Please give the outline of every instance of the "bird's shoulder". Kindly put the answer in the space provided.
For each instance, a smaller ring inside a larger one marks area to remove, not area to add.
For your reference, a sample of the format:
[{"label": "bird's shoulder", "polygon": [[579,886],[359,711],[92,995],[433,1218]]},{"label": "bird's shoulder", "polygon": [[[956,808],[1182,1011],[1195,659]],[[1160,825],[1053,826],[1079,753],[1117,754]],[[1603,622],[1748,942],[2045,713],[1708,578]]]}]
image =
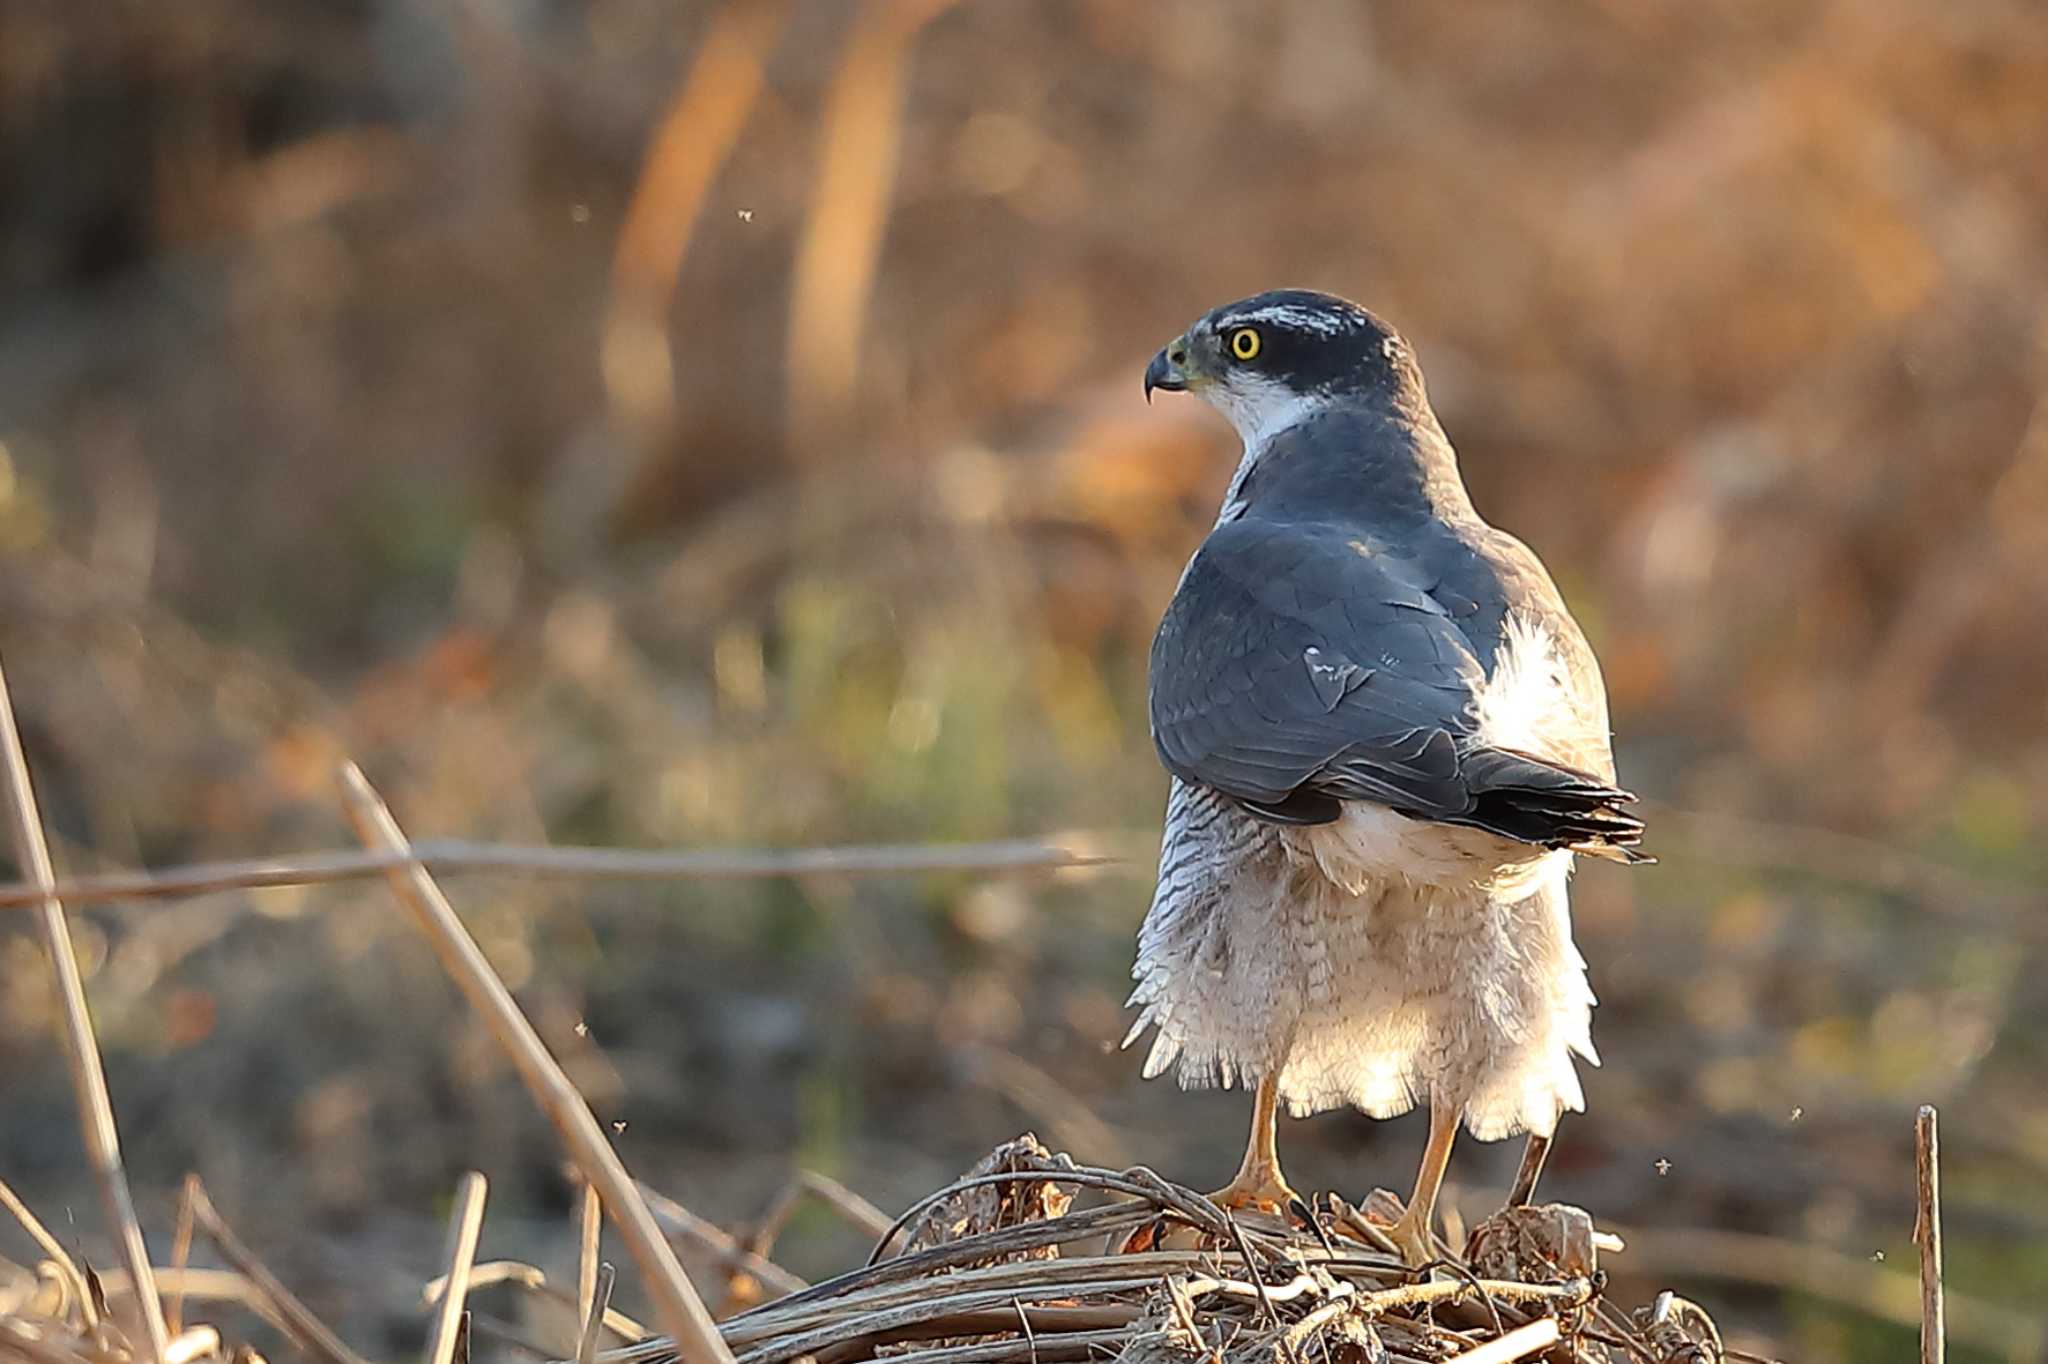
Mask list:
[{"label": "bird's shoulder", "polygon": [[[1469,548],[1440,533],[1401,536],[1356,523],[1281,521],[1251,515],[1217,526],[1195,552],[1161,624],[1162,641],[1197,646],[1208,636],[1221,636],[1241,644],[1279,635],[1349,654],[1360,665],[1420,668],[1459,677],[1474,667],[1476,641],[1468,631],[1480,625],[1491,588],[1482,581],[1484,566]],[[1380,659],[1397,645],[1408,646],[1399,656]]]}]

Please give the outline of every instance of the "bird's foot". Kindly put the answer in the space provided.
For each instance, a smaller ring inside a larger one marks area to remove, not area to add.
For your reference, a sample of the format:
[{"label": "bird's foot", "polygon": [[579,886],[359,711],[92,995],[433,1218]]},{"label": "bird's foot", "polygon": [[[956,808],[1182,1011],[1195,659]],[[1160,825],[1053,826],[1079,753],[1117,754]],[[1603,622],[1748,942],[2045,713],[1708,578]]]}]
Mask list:
[{"label": "bird's foot", "polygon": [[1210,1200],[1227,1211],[1257,1210],[1271,1212],[1284,1217],[1288,1216],[1297,1204],[1305,1204],[1285,1181],[1276,1162],[1270,1166],[1242,1167],[1228,1185],[1207,1195]]},{"label": "bird's foot", "polygon": [[1413,1269],[1440,1259],[1434,1237],[1426,1223],[1411,1211],[1405,1213],[1386,1233],[1396,1248],[1405,1264]]},{"label": "bird's foot", "polygon": [[1444,1252],[1430,1228],[1431,1216],[1420,1215],[1389,1190],[1379,1188],[1374,1190],[1352,1211],[1347,1228],[1361,1238],[1381,1249],[1398,1255],[1404,1263],[1413,1268],[1444,1258]]},{"label": "bird's foot", "polygon": [[[1304,1201],[1285,1183],[1276,1164],[1269,1169],[1240,1170],[1229,1185],[1205,1196],[1227,1213],[1253,1212],[1274,1214],[1284,1229],[1291,1216],[1313,1215]],[[1135,1228],[1117,1248],[1117,1254],[1170,1249],[1209,1249],[1217,1245],[1217,1231],[1193,1227],[1168,1216]]]},{"label": "bird's foot", "polygon": [[[1412,1222],[1400,1197],[1383,1188],[1375,1188],[1357,1205],[1348,1205],[1339,1201],[1336,1212],[1336,1224],[1352,1237],[1385,1254],[1393,1255],[1413,1265],[1417,1239],[1412,1233]],[[1394,1240],[1395,1228],[1405,1226],[1411,1229],[1403,1232],[1404,1242]]]}]

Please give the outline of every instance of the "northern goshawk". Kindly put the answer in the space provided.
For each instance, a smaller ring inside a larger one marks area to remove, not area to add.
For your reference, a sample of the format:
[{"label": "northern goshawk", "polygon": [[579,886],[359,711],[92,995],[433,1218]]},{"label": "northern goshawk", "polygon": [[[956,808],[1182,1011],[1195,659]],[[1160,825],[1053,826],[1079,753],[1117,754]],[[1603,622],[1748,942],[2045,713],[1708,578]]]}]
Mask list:
[{"label": "northern goshawk", "polygon": [[1156,749],[1172,777],[1156,891],[1138,941],[1131,1040],[1156,1027],[1145,1076],[1176,1066],[1183,1087],[1255,1086],[1253,1126],[1239,1173],[1217,1197],[1228,1206],[1293,1206],[1276,1157],[1276,1105],[1300,1117],[1348,1103],[1382,1119],[1428,1102],[1431,1130],[1415,1189],[1392,1236],[1413,1263],[1431,1259],[1434,1203],[1460,1120],[1481,1141],[1529,1132],[1535,1166],[1562,1111],[1584,1108],[1573,1054],[1595,1063],[1586,967],[1571,938],[1566,886],[1577,852],[1632,862],[1642,829],[1615,782],[1606,699],[1596,660],[1539,559],[1474,511],[1408,343],[1367,309],[1325,293],[1266,292],[1211,311],[1150,361],[1144,388],[1194,392],[1229,418],[1245,445],[1215,526],[1190,560],[1156,634],[1150,665],[1150,721]]}]

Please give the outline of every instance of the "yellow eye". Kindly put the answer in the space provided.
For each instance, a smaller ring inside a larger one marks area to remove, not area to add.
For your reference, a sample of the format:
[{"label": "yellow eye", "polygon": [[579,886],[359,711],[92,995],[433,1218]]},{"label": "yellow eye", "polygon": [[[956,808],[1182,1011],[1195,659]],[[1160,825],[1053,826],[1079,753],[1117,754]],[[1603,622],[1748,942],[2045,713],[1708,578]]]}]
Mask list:
[{"label": "yellow eye", "polygon": [[1250,361],[1259,355],[1262,343],[1260,334],[1255,328],[1243,327],[1233,330],[1228,339],[1228,345],[1231,355],[1239,361]]}]

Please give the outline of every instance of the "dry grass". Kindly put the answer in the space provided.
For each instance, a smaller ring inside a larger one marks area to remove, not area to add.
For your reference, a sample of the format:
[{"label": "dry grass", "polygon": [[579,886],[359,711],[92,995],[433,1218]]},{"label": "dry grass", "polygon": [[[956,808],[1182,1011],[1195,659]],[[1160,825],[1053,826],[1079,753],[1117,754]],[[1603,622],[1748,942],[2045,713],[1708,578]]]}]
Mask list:
[{"label": "dry grass", "polygon": [[[1477,1265],[1452,1257],[1418,1274],[1391,1257],[1364,1215],[1333,1198],[1295,1225],[1249,1223],[1140,1166],[1120,1171],[1078,1165],[1023,1136],[884,1227],[869,1265],[807,1287],[765,1256],[792,1203],[806,1191],[870,1230],[881,1214],[832,1180],[797,1180],[743,1246],[670,1203],[666,1227],[605,1137],[591,1110],[485,958],[375,790],[352,763],[341,770],[344,801],[367,848],[386,857],[393,891],[516,1066],[586,1182],[578,1219],[578,1364],[843,1364],[881,1356],[927,1364],[1031,1364],[1112,1354],[1129,1360],[1440,1361],[1504,1364],[1544,1351],[1574,1361],[1687,1359],[1721,1351],[1710,1321],[1696,1312],[1687,1330],[1651,1314],[1624,1315],[1603,1299],[1586,1215],[1561,1209],[1511,1209],[1473,1234]],[[156,1280],[122,1186],[108,1213],[131,1256],[120,1313],[111,1310],[104,1280],[72,1259],[10,1189],[3,1201],[48,1258],[33,1273],[14,1266],[0,1306],[0,1348],[33,1364],[192,1364],[229,1350],[218,1327],[200,1323],[169,1334]],[[319,1364],[363,1362],[230,1228],[195,1175],[187,1180],[181,1226],[203,1232],[235,1271],[198,1278],[185,1266],[186,1234],[163,1278],[181,1323],[186,1301],[206,1294],[243,1301]],[[466,1307],[484,1215],[485,1179],[471,1171],[459,1191],[424,1359],[430,1364],[467,1360],[472,1320]],[[599,1210],[611,1210],[669,1335],[651,1338],[634,1322],[613,1327],[641,1339],[600,1352],[615,1272],[598,1261]],[[714,1323],[667,1237],[677,1226],[726,1253],[730,1276],[789,1289],[774,1300]],[[120,1176],[113,1120],[81,994],[68,1018],[94,1166]],[[3,683],[0,710],[20,836],[38,849],[41,831]],[[32,857],[59,967],[69,958],[47,855]],[[518,1266],[507,1277],[541,1289],[545,1279]],[[1112,1200],[1074,1213],[1079,1190]],[[1666,1327],[1677,1346],[1655,1344],[1648,1330]]]},{"label": "dry grass", "polygon": [[[1368,1215],[1332,1196],[1286,1221],[1237,1217],[1144,1167],[1108,1170],[1050,1154],[1027,1133],[884,1226],[880,1212],[832,1180],[809,1175],[792,1182],[744,1242],[641,1189],[360,770],[343,767],[344,800],[367,848],[386,859],[393,890],[526,1080],[585,1182],[578,1218],[577,1364],[848,1364],[875,1357],[920,1364],[1036,1364],[1110,1356],[1136,1364],[1203,1358],[1217,1363],[1506,1364],[1538,1355],[1572,1364],[1678,1364],[1732,1357],[1706,1312],[1668,1292],[1630,1312],[1608,1299],[1590,1216],[1559,1205],[1508,1208],[1474,1229],[1464,1253],[1413,1271],[1394,1258]],[[109,1200],[110,1216],[136,1256],[114,1292],[90,1266],[79,1266],[8,1187],[0,1198],[47,1257],[34,1271],[0,1261],[0,1353],[34,1364],[185,1364],[253,1355],[212,1324],[182,1325],[187,1300],[239,1301],[320,1364],[363,1363],[235,1234],[195,1176],[188,1179],[173,1265],[153,1271],[125,1200]],[[552,1353],[466,1306],[471,1286],[499,1280],[550,1293],[541,1272],[520,1264],[476,1265],[486,1181],[472,1171],[457,1194],[443,1273],[423,1294],[434,1310],[426,1364],[467,1363],[473,1328],[530,1353]],[[791,1206],[807,1193],[880,1237],[867,1265],[808,1286],[766,1257]],[[669,1334],[660,1337],[609,1310],[615,1270],[600,1260],[600,1212],[611,1210]],[[1920,1170],[1926,1357],[1938,1359],[1942,1343],[1931,1109],[1923,1111]],[[676,1258],[673,1233],[721,1255],[730,1305],[775,1287],[780,1296],[715,1322]],[[25,764],[10,741],[17,818],[32,846],[39,837]],[[194,1272],[185,1263],[191,1228],[203,1232],[235,1270]],[[103,1085],[85,1112],[105,1124],[96,1167],[113,1147],[113,1113]],[[81,1006],[65,1036],[98,1067]],[[46,912],[55,904],[47,858],[32,859]],[[14,719],[0,685],[0,731],[12,740]],[[158,1284],[172,1295],[168,1330]],[[607,1329],[625,1343],[600,1350]],[[1076,1212],[1081,1192],[1098,1201]]]},{"label": "dry grass", "polygon": [[[1358,1214],[1333,1201],[1318,1211],[1315,1228],[1228,1216],[1200,1195],[1139,1168],[1114,1172],[1046,1153],[1029,1134],[1000,1148],[966,1177],[931,1196],[886,1235],[872,1263],[729,1317],[717,1326],[718,1339],[740,1364],[845,1364],[874,1357],[928,1364],[1018,1364],[1081,1359],[1280,1361],[1512,1361],[1562,1343],[1554,1361],[1709,1359],[1719,1343],[1703,1313],[1676,1319],[1663,1304],[1625,1314],[1604,1298],[1597,1269],[1525,1250],[1515,1277],[1490,1277],[1459,1259],[1417,1274],[1348,1231]],[[108,1306],[108,1289],[88,1270],[79,1272],[90,1292],[74,1292],[66,1272],[47,1272],[0,1303],[0,1346],[39,1364],[129,1364],[135,1353]],[[232,1273],[165,1269],[161,1278],[182,1297],[238,1303],[277,1323],[308,1357],[335,1364],[358,1361],[225,1228],[200,1191],[200,1225],[238,1268]],[[598,1271],[590,1313],[574,1350],[549,1352],[486,1317],[478,1333],[509,1337],[516,1346],[602,1364],[669,1364],[684,1357],[673,1342],[605,1310],[613,1272],[607,1263]],[[444,1362],[468,1328],[446,1276],[425,1290],[441,1312],[428,1359]],[[194,1324],[172,1338],[172,1358],[182,1363],[247,1353],[225,1344],[220,1326]],[[469,1280],[550,1291],[529,1265],[477,1265]],[[458,1211],[459,1261],[472,1252],[482,1199],[473,1193]],[[627,1342],[608,1351],[596,1348],[606,1329]],[[1077,1191],[1098,1196],[1096,1206],[1070,1210]],[[898,1254],[880,1257],[909,1223]]]}]

